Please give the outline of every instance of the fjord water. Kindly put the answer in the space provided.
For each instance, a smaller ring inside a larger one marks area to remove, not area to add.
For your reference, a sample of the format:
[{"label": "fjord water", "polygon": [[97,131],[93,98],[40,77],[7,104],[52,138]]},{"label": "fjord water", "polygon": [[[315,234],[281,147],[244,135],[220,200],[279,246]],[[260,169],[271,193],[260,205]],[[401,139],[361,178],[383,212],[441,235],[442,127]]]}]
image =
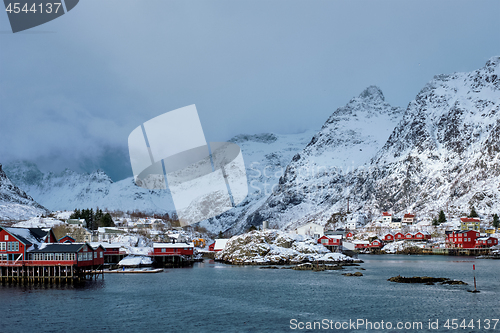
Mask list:
[{"label": "fjord water", "polygon": [[[373,322],[423,322],[423,330],[403,330],[419,332],[483,332],[485,328],[449,329],[442,327],[447,319],[480,320],[499,318],[500,274],[500,260],[477,260],[471,257],[383,255],[361,255],[363,271],[354,266],[338,271],[313,272],[278,269],[261,269],[257,266],[232,266],[206,261],[191,268],[169,269],[157,274],[108,274],[102,279],[82,287],[36,287],[0,286],[0,312],[2,316],[1,332],[59,332],[63,331],[82,332],[254,332],[308,331],[291,328],[290,320],[295,318],[299,322],[327,321],[340,322],[361,319]],[[396,275],[444,277],[465,281],[470,285],[444,285],[400,284],[386,281]],[[465,291],[473,287],[472,264],[476,264],[476,276],[480,293],[475,294]],[[439,320],[439,330],[429,330],[427,322]],[[363,277],[346,277],[341,273],[362,271]],[[392,330],[376,330],[383,332],[400,332],[394,326]],[[358,332],[377,331],[359,327]],[[500,322],[495,329],[490,331],[500,331]],[[353,329],[339,330],[347,332]]]}]

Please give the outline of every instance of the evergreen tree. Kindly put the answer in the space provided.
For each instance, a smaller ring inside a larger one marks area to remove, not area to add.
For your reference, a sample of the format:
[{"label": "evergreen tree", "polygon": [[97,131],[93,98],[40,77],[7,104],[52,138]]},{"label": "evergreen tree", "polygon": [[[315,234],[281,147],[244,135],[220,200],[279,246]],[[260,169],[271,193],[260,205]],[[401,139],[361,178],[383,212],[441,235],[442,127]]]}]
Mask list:
[{"label": "evergreen tree", "polygon": [[432,225],[434,226],[438,226],[439,224],[438,220],[434,217],[432,221]]},{"label": "evergreen tree", "polygon": [[498,228],[500,224],[499,217],[496,213],[493,216],[493,227]]},{"label": "evergreen tree", "polygon": [[96,230],[97,228],[97,226],[95,222],[95,217],[93,209],[91,208],[89,212],[88,211],[89,221],[87,221],[87,226],[90,226],[91,231],[92,230]]},{"label": "evergreen tree", "polygon": [[443,210],[442,209],[439,213],[438,222],[440,224],[446,222],[446,218],[445,214]]},{"label": "evergreen tree", "polygon": [[81,213],[79,209],[75,209],[73,213],[71,214],[70,219],[80,219],[81,217]]},{"label": "evergreen tree", "polygon": [[221,239],[224,237],[223,233],[221,230],[218,235],[218,238]]},{"label": "evergreen tree", "polygon": [[476,211],[475,210],[474,206],[472,206],[471,211],[469,215],[469,217],[473,218],[478,217],[478,215]]},{"label": "evergreen tree", "polygon": [[107,213],[103,215],[99,221],[99,226],[104,227],[114,227],[115,225],[111,216],[109,213]]}]

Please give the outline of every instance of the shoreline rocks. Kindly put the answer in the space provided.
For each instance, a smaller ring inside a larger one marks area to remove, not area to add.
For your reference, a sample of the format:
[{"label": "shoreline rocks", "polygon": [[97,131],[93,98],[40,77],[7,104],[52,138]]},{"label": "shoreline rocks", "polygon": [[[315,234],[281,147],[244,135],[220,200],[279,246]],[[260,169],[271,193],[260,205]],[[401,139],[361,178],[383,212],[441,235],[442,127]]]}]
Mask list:
[{"label": "shoreline rocks", "polygon": [[306,236],[288,233],[278,230],[266,230],[264,231],[254,231],[237,236],[232,237],[226,244],[225,249],[217,253],[215,259],[228,264],[239,265],[295,265],[305,263],[313,263],[317,265],[337,264],[348,265],[355,265],[363,261],[357,260],[340,253],[333,253],[310,237]]},{"label": "shoreline rocks", "polygon": [[448,278],[437,278],[424,276],[420,277],[419,276],[409,277],[404,277],[400,275],[397,275],[399,276],[389,278],[388,281],[399,283],[420,283],[428,285],[433,285],[436,283],[446,284],[453,285],[468,285],[465,282],[457,280],[452,280]]}]

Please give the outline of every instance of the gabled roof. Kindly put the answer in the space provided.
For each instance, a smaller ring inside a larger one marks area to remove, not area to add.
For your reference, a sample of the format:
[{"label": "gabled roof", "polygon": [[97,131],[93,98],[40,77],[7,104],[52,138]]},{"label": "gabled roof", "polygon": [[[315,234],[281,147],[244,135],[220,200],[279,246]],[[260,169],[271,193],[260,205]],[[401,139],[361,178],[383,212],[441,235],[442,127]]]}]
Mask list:
[{"label": "gabled roof", "polygon": [[39,245],[43,243],[44,239],[47,235],[47,232],[40,228],[28,228],[6,227],[0,227],[0,229],[3,229],[21,242],[26,245],[35,245],[33,244]]},{"label": "gabled roof", "polygon": [[391,214],[387,212],[383,212],[382,215],[385,216],[391,216]]},{"label": "gabled roof", "polygon": [[29,251],[31,253],[76,253],[84,246],[89,244],[83,243],[52,243],[50,244],[45,244],[39,248],[34,249]]},{"label": "gabled roof", "polygon": [[474,230],[461,230],[457,231],[454,231],[455,234],[462,234],[470,232],[478,233],[478,231]]},{"label": "gabled roof", "polygon": [[410,214],[404,214],[404,218],[414,218],[415,216],[416,215]]},{"label": "gabled roof", "polygon": [[66,238],[70,238],[74,241],[76,241],[74,238],[68,235],[64,235],[64,236],[58,239],[57,238],[57,242],[58,242],[63,239]]},{"label": "gabled roof", "polygon": [[124,247],[124,245],[120,243],[114,243],[96,242],[92,242],[90,243],[89,243],[92,248],[96,248],[100,246],[101,246],[105,249],[114,249]]},{"label": "gabled roof", "polygon": [[176,243],[153,243],[153,248],[185,248],[194,247],[193,243],[186,243],[178,242]]},{"label": "gabled roof", "polygon": [[319,238],[322,239],[333,239],[331,240],[336,239],[342,239],[342,235],[325,235]]},{"label": "gabled roof", "polygon": [[465,217],[466,218],[461,218],[461,222],[480,222],[480,220],[475,218],[471,218]]},{"label": "gabled roof", "polygon": [[482,240],[480,241],[485,240],[492,239],[496,239],[495,237],[489,236],[485,236],[481,237],[475,239],[477,240]]},{"label": "gabled roof", "polygon": [[224,250],[225,247],[227,242],[230,239],[216,239],[215,242],[214,250]]}]

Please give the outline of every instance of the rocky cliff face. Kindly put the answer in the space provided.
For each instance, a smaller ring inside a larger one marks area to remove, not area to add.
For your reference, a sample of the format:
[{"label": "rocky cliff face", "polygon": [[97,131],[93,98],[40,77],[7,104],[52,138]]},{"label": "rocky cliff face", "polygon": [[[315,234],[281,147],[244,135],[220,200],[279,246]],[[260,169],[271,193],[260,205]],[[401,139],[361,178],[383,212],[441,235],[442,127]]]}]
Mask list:
[{"label": "rocky cliff face", "polygon": [[[247,225],[258,225],[265,219],[277,228],[291,228],[311,220],[324,224],[332,214],[346,208],[349,197],[351,210],[379,214],[382,209],[397,213],[414,212],[423,217],[429,217],[443,209],[453,216],[469,210],[473,204],[482,215],[500,211],[500,186],[500,57],[493,57],[481,69],[471,72],[437,76],[420,91],[404,112],[399,123],[378,150],[374,149],[358,148],[358,136],[348,136],[349,118],[356,124],[360,114],[365,114],[366,124],[378,129],[380,125],[368,116],[374,114],[385,116],[395,124],[400,112],[389,107],[379,107],[377,113],[374,108],[381,99],[375,88],[369,88],[358,97],[358,105],[363,105],[367,112],[350,112],[352,101],[344,108],[337,110],[302,153],[297,154],[280,181],[280,188],[253,214],[247,220]],[[343,165],[332,156],[344,156],[343,161],[350,160],[356,161],[353,168],[335,172],[331,169],[314,177],[300,176],[300,172],[308,171],[311,165],[322,165],[329,161],[330,166]],[[369,133],[370,128],[364,127],[360,133]],[[363,158],[359,158],[360,149],[365,153]],[[364,138],[361,145],[371,141]],[[342,145],[349,148],[339,151]]]},{"label": "rocky cliff face", "polygon": [[410,211],[425,213],[435,213],[441,209],[447,210],[451,214],[467,213],[472,205],[484,214],[490,214],[499,210],[500,140],[500,57],[494,57],[487,62],[484,68],[468,73],[459,73],[437,76],[423,88],[409,105],[400,124],[396,127],[385,145],[374,157],[370,164],[370,171],[359,180],[353,181],[352,192],[356,194],[356,207],[360,209],[367,205],[377,209],[388,209],[395,212]]},{"label": "rocky cliff face", "polygon": [[38,215],[47,214],[48,212],[45,208],[36,202],[22,190],[13,184],[2,169],[2,165],[0,163],[0,220],[18,220],[30,218]]},{"label": "rocky cliff face", "polygon": [[319,132],[315,134],[307,146],[299,153],[295,155],[280,180],[279,187],[256,213],[250,216],[247,222],[250,225],[259,225],[264,220],[269,220],[271,227],[283,228],[296,226],[309,221],[314,221],[324,219],[319,215],[324,215],[328,218],[330,213],[322,214],[330,210],[334,192],[338,195],[349,190],[344,186],[352,172],[367,164],[372,156],[382,147],[401,118],[404,110],[393,106],[386,102],[382,92],[378,87],[370,86],[362,92],[359,96],[352,99],[344,106],[334,111]]}]

